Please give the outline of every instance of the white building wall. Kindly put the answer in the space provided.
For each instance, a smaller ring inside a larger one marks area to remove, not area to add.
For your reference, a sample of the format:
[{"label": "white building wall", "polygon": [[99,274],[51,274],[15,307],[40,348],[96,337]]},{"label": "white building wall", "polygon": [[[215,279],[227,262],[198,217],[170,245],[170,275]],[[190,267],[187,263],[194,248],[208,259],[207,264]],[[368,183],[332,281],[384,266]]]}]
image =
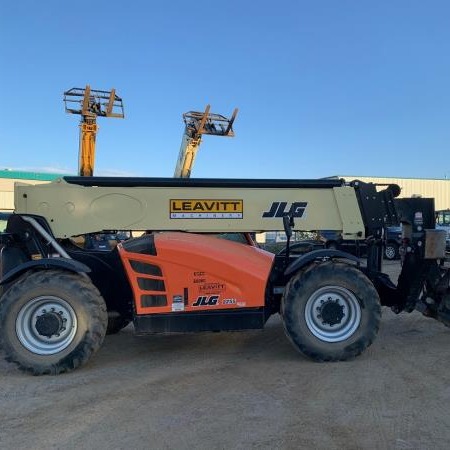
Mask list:
[{"label": "white building wall", "polygon": [[14,211],[14,183],[19,182],[31,184],[36,184],[49,183],[49,181],[33,180],[22,179],[6,178],[0,178],[0,211]]}]

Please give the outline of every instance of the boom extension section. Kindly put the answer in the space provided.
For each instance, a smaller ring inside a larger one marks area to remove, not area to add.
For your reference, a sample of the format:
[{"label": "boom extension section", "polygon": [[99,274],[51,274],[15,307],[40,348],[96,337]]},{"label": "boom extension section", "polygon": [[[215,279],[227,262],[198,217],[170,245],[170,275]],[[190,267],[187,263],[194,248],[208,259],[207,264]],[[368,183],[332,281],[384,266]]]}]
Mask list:
[{"label": "boom extension section", "polygon": [[191,111],[183,114],[183,118],[185,125],[183,136],[176,167],[174,173],[174,177],[179,178],[189,178],[191,174],[192,169],[203,135],[208,134],[208,135],[232,137],[235,135],[232,127],[238,112],[237,107],[233,112],[231,118],[229,119],[219,114],[210,113],[210,105],[207,106],[204,112]]},{"label": "boom extension section", "polygon": [[88,84],[85,88],[73,88],[63,93],[64,97],[65,109],[67,113],[81,115],[80,128],[79,159],[79,176],[93,176],[95,161],[95,150],[96,136],[98,129],[96,122],[96,117],[124,118],[124,112],[122,99],[115,92],[115,88],[110,91],[92,90]]}]

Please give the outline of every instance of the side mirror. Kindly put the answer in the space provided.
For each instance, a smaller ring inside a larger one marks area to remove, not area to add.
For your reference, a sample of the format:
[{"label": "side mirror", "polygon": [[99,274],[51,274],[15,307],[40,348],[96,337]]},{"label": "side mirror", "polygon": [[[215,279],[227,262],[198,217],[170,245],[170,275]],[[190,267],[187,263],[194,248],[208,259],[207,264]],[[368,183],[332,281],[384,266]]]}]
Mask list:
[{"label": "side mirror", "polygon": [[284,215],[283,218],[283,224],[285,233],[288,238],[290,238],[292,235],[292,229],[294,226],[294,224],[293,217],[292,217],[288,215]]},{"label": "side mirror", "polygon": [[284,215],[283,218],[283,223],[284,229],[287,239],[286,243],[285,258],[285,266],[286,268],[289,264],[289,258],[290,240],[291,238],[293,233],[294,223],[293,217],[289,215]]}]

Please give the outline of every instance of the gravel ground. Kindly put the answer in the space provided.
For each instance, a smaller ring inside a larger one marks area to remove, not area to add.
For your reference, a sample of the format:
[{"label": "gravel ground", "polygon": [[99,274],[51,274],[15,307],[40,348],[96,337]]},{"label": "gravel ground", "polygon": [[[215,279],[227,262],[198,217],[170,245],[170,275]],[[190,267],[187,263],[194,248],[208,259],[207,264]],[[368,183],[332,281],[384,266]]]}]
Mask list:
[{"label": "gravel ground", "polygon": [[[310,448],[331,449],[448,449],[450,444],[449,330],[441,324],[417,313],[396,315],[384,307],[381,327],[377,340],[363,355],[351,362],[318,364],[305,359],[293,349],[284,335],[280,317],[272,317],[264,331],[135,337],[131,326],[114,336],[108,336],[102,348],[85,367],[70,374],[54,377],[33,377],[20,372],[12,365],[0,360],[0,449],[98,448],[119,449],[247,449],[251,448],[286,449]],[[388,263],[386,269],[395,280],[399,263]]]}]

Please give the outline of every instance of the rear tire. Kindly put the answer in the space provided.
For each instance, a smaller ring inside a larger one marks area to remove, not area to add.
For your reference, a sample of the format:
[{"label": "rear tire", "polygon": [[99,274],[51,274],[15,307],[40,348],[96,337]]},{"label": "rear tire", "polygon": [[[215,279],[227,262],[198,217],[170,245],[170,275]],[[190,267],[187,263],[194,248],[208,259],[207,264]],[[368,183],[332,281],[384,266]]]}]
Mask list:
[{"label": "rear tire", "polygon": [[86,363],[102,344],[106,332],[107,316],[105,303],[96,287],[88,280],[76,274],[57,270],[45,270],[26,274],[11,286],[3,296],[0,303],[0,344],[3,348],[7,361],[17,364],[21,370],[28,371],[35,375],[58,374],[70,371]]},{"label": "rear tire", "polygon": [[281,309],[285,331],[295,348],[303,354],[316,361],[340,361],[352,359],[364,351],[374,340],[378,331],[381,315],[381,308],[378,294],[369,279],[359,270],[353,266],[344,263],[331,261],[317,265],[312,265],[295,275],[286,286]]}]

